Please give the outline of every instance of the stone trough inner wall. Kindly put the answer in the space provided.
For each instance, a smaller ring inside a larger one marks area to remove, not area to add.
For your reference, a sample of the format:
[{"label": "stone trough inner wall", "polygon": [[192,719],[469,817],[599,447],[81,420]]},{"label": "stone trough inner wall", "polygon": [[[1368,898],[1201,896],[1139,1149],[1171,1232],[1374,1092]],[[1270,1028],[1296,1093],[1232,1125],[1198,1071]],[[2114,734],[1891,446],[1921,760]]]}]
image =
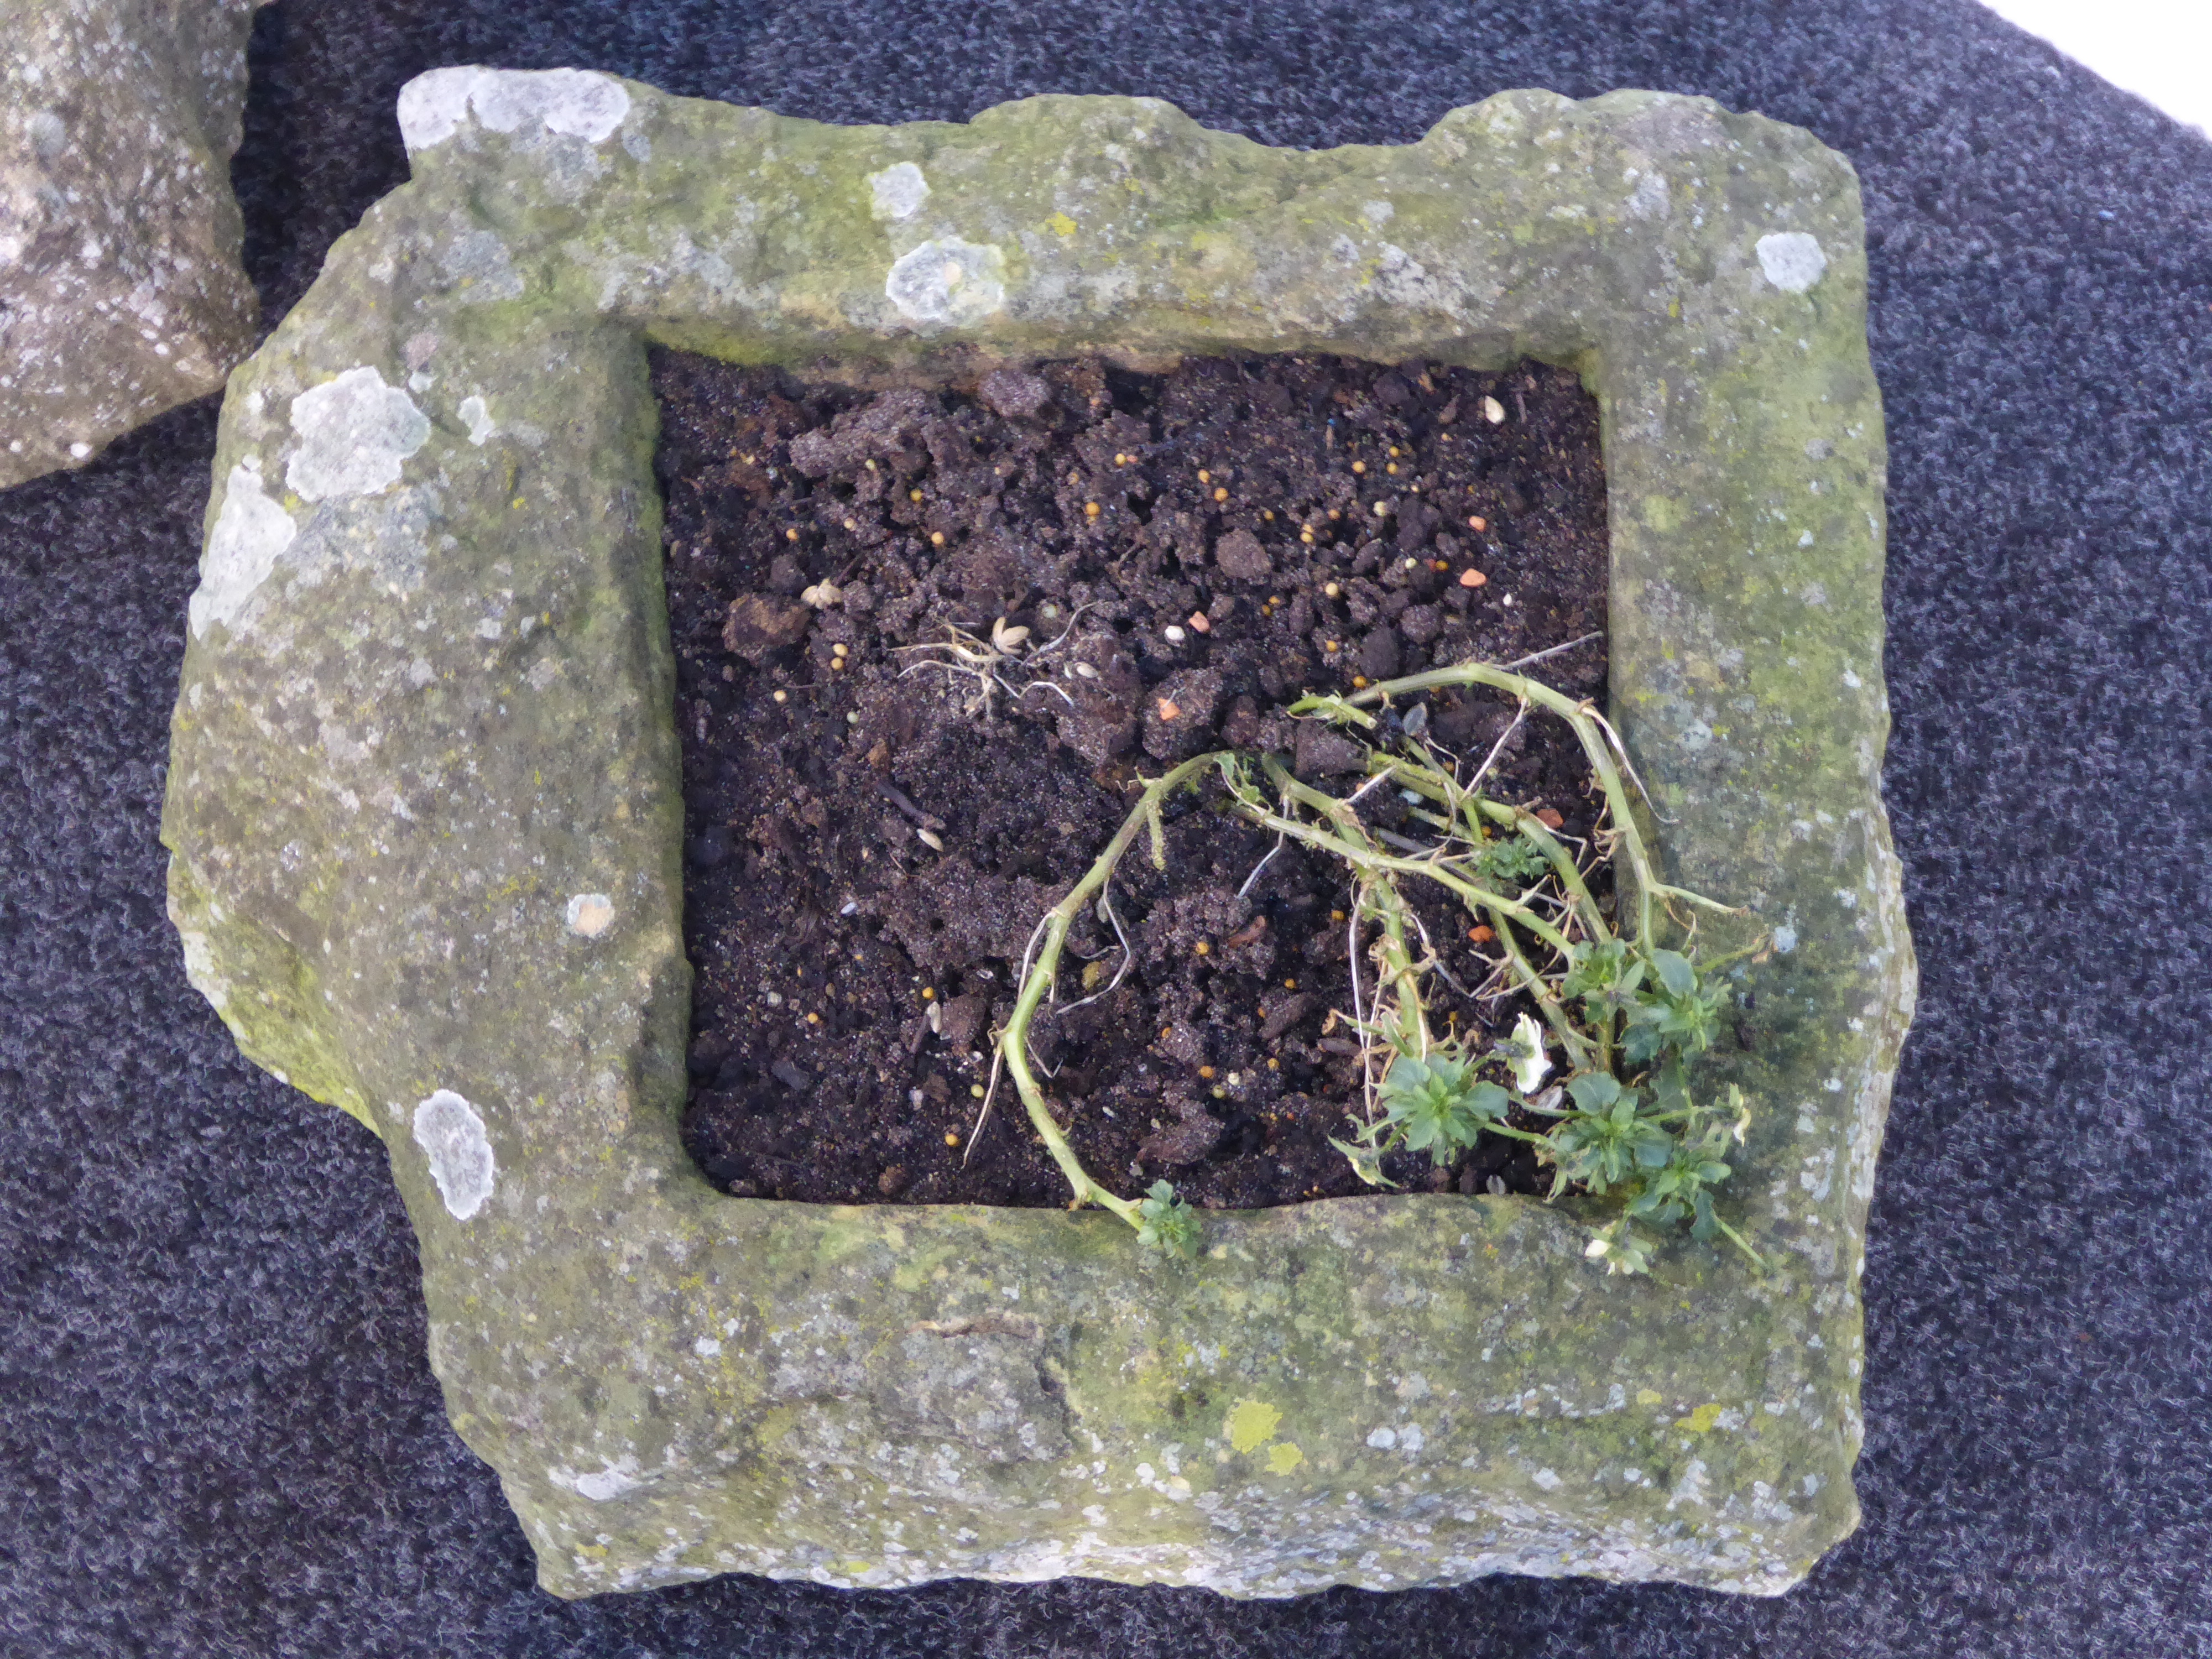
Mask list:
[{"label": "stone trough inner wall", "polygon": [[[552,1591],[574,1596],[741,1570],[853,1586],[1075,1574],[1260,1595],[1441,1583],[1507,1569],[1780,1592],[1854,1525],[1863,1218],[1915,971],[1880,796],[1883,430],[1865,339],[1863,222],[1850,167],[1800,131],[1677,96],[1513,92],[1449,114],[1417,145],[1290,153],[1206,130],[1154,100],[1040,97],[952,125],[830,128],[583,73],[438,70],[409,85],[399,110],[416,174],[336,246],[313,291],[231,383],[175,723],[163,836],[188,969],[253,1060],[383,1136],[420,1240],[434,1360],[457,1430],[500,1474]],[[1148,1259],[1109,1215],[959,1207],[809,1207],[715,1194],[678,1143],[690,986],[681,935],[680,793],[645,351],[655,341],[861,381],[945,380],[1046,355],[1311,350],[1499,368],[1526,354],[1577,366],[1601,400],[1612,520],[1613,710],[1658,810],[1670,878],[1757,908],[1778,949],[1749,978],[1771,1036],[1711,1066],[1758,1109],[1725,1206],[1778,1270],[1763,1279],[1686,1237],[1648,1280],[1608,1279],[1583,1260],[1576,1205],[1450,1194],[1345,1200],[1209,1218],[1198,1264]]]}]

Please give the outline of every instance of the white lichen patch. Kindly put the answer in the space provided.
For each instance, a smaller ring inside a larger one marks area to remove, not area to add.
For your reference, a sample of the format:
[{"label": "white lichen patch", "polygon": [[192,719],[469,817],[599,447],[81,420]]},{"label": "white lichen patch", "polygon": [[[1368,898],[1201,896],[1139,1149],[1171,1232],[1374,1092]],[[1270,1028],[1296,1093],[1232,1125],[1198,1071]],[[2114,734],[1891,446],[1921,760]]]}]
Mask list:
[{"label": "white lichen patch", "polygon": [[919,210],[931,190],[919,166],[906,161],[866,176],[872,195],[872,213],[878,219],[897,222],[908,219]]},{"label": "white lichen patch", "polygon": [[287,468],[286,481],[292,490],[308,501],[377,493],[399,482],[404,461],[420,449],[429,435],[430,422],[404,390],[386,384],[375,367],[362,364],[301,394],[291,403],[290,422],[300,441]]},{"label": "white lichen patch", "polygon": [[599,1471],[579,1474],[562,1467],[548,1470],[548,1477],[555,1485],[576,1492],[594,1502],[605,1502],[616,1498],[646,1484],[640,1477],[640,1466],[635,1456],[626,1455],[605,1465]]},{"label": "white lichen patch", "polygon": [[472,395],[461,402],[458,408],[459,416],[468,424],[470,443],[481,447],[498,430],[490,416],[484,399],[479,395]]},{"label": "white lichen patch", "polygon": [[187,981],[220,1013],[228,1001],[229,988],[227,981],[216,970],[210,942],[206,933],[181,926],[178,927]]},{"label": "white lichen patch", "polygon": [[478,228],[459,234],[441,249],[438,257],[441,270],[455,286],[455,298],[467,304],[517,298],[526,290],[524,282],[514,267],[506,244],[492,230]]},{"label": "white lichen patch", "polygon": [[263,490],[258,457],[249,456],[233,466],[227,478],[223,505],[202,556],[200,584],[187,603],[188,623],[195,637],[203,638],[211,623],[234,628],[246,601],[273,571],[277,560],[292,544],[297,532],[294,519]]},{"label": "white lichen patch", "polygon": [[1767,282],[1787,293],[1804,293],[1818,282],[1825,273],[1828,261],[1817,239],[1805,232],[1782,232],[1762,236],[1756,244],[1756,252]]},{"label": "white lichen patch", "polygon": [[618,81],[599,73],[566,68],[544,71],[522,71],[459,66],[434,69],[414,78],[402,88],[398,102],[398,116],[404,144],[411,155],[448,141],[471,114],[486,129],[507,135],[532,125],[547,131],[600,143],[620,126],[630,106],[629,94]]},{"label": "white lichen patch", "polygon": [[1638,177],[1624,206],[1631,216],[1643,221],[1664,221],[1671,210],[1671,192],[1668,180],[1662,173],[1650,172]]},{"label": "white lichen patch", "polygon": [[997,246],[973,244],[957,238],[926,240],[894,263],[885,282],[884,294],[904,319],[921,324],[961,325],[977,322],[1004,308],[1005,260]]},{"label": "white lichen patch", "polygon": [[495,1158],[482,1119],[469,1102],[455,1091],[441,1089],[424,1098],[414,1109],[412,1136],[428,1158],[430,1173],[450,1213],[458,1220],[468,1220],[478,1212],[492,1191],[495,1171]]},{"label": "white lichen patch", "polygon": [[605,930],[613,919],[614,908],[610,896],[603,893],[579,893],[569,897],[566,908],[566,925],[570,933],[584,938],[595,938]]}]

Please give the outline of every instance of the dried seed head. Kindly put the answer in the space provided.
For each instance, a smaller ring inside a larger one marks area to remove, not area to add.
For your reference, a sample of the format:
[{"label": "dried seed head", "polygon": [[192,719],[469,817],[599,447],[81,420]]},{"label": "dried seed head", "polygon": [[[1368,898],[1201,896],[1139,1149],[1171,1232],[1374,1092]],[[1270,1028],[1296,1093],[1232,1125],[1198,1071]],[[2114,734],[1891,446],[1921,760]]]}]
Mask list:
[{"label": "dried seed head", "polygon": [[1080,678],[1094,680],[1099,678],[1098,670],[1088,662],[1078,662],[1073,665],[1073,672]]},{"label": "dried seed head", "polygon": [[916,838],[933,851],[941,853],[944,849],[944,844],[940,837],[932,831],[925,828],[915,830]]}]

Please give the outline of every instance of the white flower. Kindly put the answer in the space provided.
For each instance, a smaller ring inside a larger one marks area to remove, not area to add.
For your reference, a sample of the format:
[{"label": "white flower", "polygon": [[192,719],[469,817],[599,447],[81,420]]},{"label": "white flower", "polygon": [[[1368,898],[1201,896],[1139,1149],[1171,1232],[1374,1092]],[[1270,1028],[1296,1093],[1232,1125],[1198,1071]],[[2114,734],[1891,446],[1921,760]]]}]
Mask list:
[{"label": "white flower", "polygon": [[1516,1053],[1510,1062],[1517,1090],[1525,1097],[1530,1096],[1551,1069],[1541,1028],[1534,1018],[1524,1013],[1516,1023],[1510,1046]]},{"label": "white flower", "polygon": [[1610,1242],[1601,1235],[1591,1237],[1585,1248],[1586,1259],[1600,1259],[1608,1255],[1611,1248]]}]

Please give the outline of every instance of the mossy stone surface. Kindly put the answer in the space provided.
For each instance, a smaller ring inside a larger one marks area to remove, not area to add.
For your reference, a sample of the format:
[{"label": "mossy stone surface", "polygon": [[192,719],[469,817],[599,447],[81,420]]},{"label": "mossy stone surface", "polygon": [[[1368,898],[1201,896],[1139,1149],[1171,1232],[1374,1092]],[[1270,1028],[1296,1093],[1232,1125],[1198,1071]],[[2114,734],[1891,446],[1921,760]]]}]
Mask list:
[{"label": "mossy stone surface", "polygon": [[[458,1431],[499,1473],[552,1591],[574,1596],[741,1570],[850,1586],[1066,1575],[1208,1585],[1236,1595],[1444,1583],[1504,1570],[1780,1592],[1855,1525],[1863,1225],[1915,972],[1881,799],[1884,433],[1866,345],[1862,218],[1852,170],[1804,132],[1696,100],[1631,91],[1587,102],[1517,91],[1449,113],[1417,145],[1291,153],[1205,130],[1156,100],[1040,97],[952,125],[830,128],[585,74],[439,70],[402,95],[415,175],[337,245],[313,291],[230,383],[175,724],[163,833],[188,969],[253,1059],[382,1135],[420,1239],[434,1361]],[[1766,1036],[1709,1068],[1758,1109],[1724,1207],[1778,1267],[1766,1277],[1684,1237],[1644,1280],[1599,1273],[1572,1209],[1510,1197],[1380,1196],[1212,1217],[1195,1265],[1150,1260],[1110,1216],[959,1207],[811,1207],[717,1194],[678,1145],[690,974],[683,952],[679,778],[644,348],[655,340],[846,378],[943,380],[1045,354],[1318,350],[1499,367],[1526,353],[1577,366],[1601,400],[1611,505],[1613,713],[1656,801],[1673,878],[1756,909],[1780,947],[1751,974]]]}]

